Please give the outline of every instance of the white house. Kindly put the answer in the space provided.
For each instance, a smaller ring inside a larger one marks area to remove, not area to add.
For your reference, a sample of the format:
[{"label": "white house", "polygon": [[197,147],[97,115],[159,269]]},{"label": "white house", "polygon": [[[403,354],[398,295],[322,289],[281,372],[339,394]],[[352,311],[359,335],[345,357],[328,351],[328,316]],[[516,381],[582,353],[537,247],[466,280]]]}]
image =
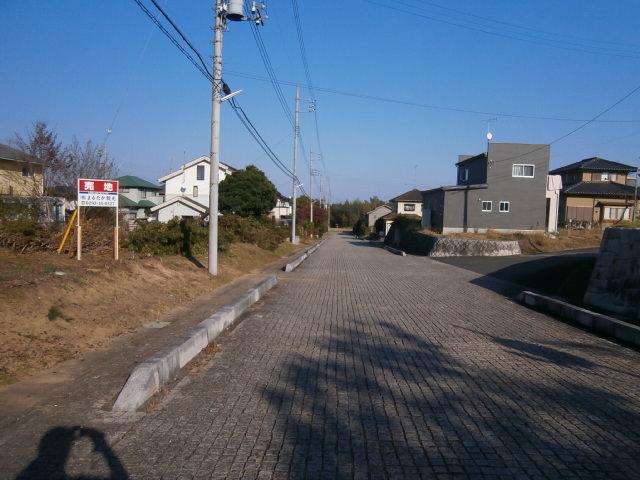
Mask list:
[{"label": "white house", "polygon": [[[175,217],[182,218],[199,218],[208,211],[209,201],[210,171],[210,160],[208,156],[202,156],[185,164],[175,171],[158,179],[164,186],[164,202],[149,209],[156,214],[158,221],[166,222]],[[236,170],[225,163],[219,162],[219,181],[223,180]]]},{"label": "white house", "polygon": [[419,189],[414,189],[404,193],[390,200],[392,211],[382,217],[385,221],[385,226],[384,235],[386,235],[394,221],[400,216],[407,217],[416,220],[422,220],[422,193]]},{"label": "white house", "polygon": [[292,207],[290,201],[290,199],[280,194],[278,194],[277,202],[274,208],[269,212],[268,216],[273,219],[278,223],[282,222],[291,218],[292,212]]}]

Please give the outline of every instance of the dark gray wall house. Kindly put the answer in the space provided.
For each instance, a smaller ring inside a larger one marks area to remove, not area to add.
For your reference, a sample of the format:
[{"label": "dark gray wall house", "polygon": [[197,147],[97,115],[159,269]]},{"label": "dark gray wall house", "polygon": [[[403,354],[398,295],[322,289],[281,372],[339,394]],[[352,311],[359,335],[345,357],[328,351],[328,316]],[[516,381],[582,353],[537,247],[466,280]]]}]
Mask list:
[{"label": "dark gray wall house", "polygon": [[546,192],[550,150],[549,145],[537,144],[489,143],[488,152],[473,156],[461,155],[457,164],[457,185],[441,187],[423,192],[423,226],[445,233],[470,231],[475,232],[483,232],[489,229],[500,231],[546,231],[547,207]]}]

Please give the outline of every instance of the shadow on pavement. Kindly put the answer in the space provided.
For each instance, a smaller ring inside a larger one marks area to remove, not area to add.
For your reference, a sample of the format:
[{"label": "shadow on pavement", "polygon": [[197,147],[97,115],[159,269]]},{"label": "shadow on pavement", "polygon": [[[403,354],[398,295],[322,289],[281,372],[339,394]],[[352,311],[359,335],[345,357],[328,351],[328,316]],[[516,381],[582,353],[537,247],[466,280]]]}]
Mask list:
[{"label": "shadow on pavement", "polygon": [[[126,470],[107,442],[104,434],[98,430],[77,426],[72,427],[56,427],[49,430],[40,440],[38,457],[29,464],[26,469],[17,476],[15,480],[53,479],[60,480],[128,480],[129,476]],[[84,439],[90,441],[92,445],[92,453],[102,458],[103,462],[110,471],[106,476],[81,475],[68,475],[66,470],[69,457],[74,446],[77,442]]]},{"label": "shadow on pavement", "polygon": [[[471,260],[476,263],[471,268],[451,262],[445,262],[484,274],[485,276],[472,280],[472,283],[507,296],[513,296],[523,289],[511,287],[501,282],[495,282],[494,279],[513,284],[548,295],[564,298],[570,303],[581,306],[596,259],[596,254],[576,254],[572,255],[547,256],[539,258],[535,256],[524,259],[520,256],[514,263],[503,266],[503,264],[514,260],[504,259]],[[492,269],[491,261],[496,266]],[[480,264],[484,261],[485,265]]]},{"label": "shadow on pavement", "polygon": [[355,246],[360,247],[369,247],[382,248],[384,244],[383,242],[375,241],[349,241],[348,243]]},{"label": "shadow on pavement", "polygon": [[466,357],[453,342],[447,346],[430,341],[428,334],[418,335],[389,322],[362,322],[353,320],[345,327],[324,335],[307,355],[288,356],[277,384],[260,387],[259,395],[270,402],[273,414],[283,418],[273,434],[284,441],[278,462],[287,464],[289,478],[434,478],[439,475],[506,478],[593,478],[625,478],[635,474],[640,453],[640,414],[632,402],[612,388],[594,385],[585,376],[607,377],[593,370],[600,367],[578,355],[557,348],[475,332],[454,330],[477,354]]}]

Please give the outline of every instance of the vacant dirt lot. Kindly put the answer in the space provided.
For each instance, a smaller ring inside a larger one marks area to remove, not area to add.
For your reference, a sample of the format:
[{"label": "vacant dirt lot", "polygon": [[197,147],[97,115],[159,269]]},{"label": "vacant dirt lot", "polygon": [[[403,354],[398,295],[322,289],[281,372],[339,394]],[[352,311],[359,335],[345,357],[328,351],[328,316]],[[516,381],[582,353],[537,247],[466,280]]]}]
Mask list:
[{"label": "vacant dirt lot", "polygon": [[214,279],[198,263],[206,266],[207,259],[203,257],[190,261],[180,256],[140,258],[128,254],[116,264],[107,256],[86,255],[80,263],[74,259],[49,253],[16,254],[5,250],[0,251],[0,385],[13,382],[25,376],[73,357],[87,350],[100,347],[116,336],[135,330],[145,323],[156,320],[162,314],[242,275],[259,269],[293,251],[296,247],[284,245],[274,252],[266,251],[253,245],[233,244],[229,252],[220,257],[220,275]]}]

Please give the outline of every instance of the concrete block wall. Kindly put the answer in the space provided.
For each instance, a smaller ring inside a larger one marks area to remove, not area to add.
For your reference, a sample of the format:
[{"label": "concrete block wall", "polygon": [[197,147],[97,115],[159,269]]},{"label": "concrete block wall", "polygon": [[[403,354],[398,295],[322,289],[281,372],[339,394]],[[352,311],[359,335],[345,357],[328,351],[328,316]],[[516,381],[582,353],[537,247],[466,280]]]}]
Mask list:
[{"label": "concrete block wall", "polygon": [[604,233],[598,257],[584,299],[585,304],[640,321],[640,228],[607,228]]}]

